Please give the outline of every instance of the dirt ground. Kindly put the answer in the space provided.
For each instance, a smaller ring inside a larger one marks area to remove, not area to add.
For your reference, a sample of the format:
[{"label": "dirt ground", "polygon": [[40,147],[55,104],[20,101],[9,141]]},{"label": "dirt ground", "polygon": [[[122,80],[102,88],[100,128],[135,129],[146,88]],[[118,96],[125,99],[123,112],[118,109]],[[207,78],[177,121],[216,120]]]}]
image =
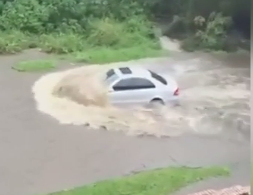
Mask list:
[{"label": "dirt ground", "polygon": [[[250,180],[250,153],[249,92],[250,65],[249,56],[205,55],[192,54],[186,55],[176,54],[172,57],[153,60],[144,60],[130,63],[146,66],[159,72],[166,72],[176,77],[181,87],[183,102],[181,107],[167,112],[168,125],[163,131],[180,130],[185,127],[184,133],[178,137],[162,138],[158,139],[151,136],[134,137],[128,136],[121,132],[109,132],[102,130],[94,130],[88,129],[83,125],[59,124],[59,120],[37,110],[35,101],[32,92],[33,83],[43,74],[17,73],[10,68],[13,63],[22,60],[46,58],[47,56],[35,50],[31,50],[15,56],[0,56],[0,97],[1,101],[0,106],[0,153],[1,157],[0,166],[0,194],[7,195],[24,195],[50,192],[68,188],[99,180],[123,175],[139,170],[172,165],[205,166],[217,164],[222,165],[229,165],[233,171],[232,177],[228,180],[219,183],[220,188],[232,184],[248,185]],[[180,117],[194,122],[184,125],[173,121]],[[70,67],[67,62],[61,62],[63,68]]]}]

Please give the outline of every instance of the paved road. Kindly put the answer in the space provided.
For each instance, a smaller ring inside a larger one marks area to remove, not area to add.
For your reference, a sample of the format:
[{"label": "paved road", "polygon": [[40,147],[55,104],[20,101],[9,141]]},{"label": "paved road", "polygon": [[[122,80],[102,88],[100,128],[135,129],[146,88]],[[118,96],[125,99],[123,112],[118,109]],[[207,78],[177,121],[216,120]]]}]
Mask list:
[{"label": "paved road", "polygon": [[143,169],[172,165],[203,166],[214,165],[214,164],[229,165],[233,168],[235,174],[234,179],[231,183],[241,184],[249,183],[249,165],[250,143],[245,139],[228,139],[222,136],[218,136],[207,137],[194,135],[185,135],[181,137],[156,139],[151,137],[128,137],[120,133],[111,133],[103,131],[90,131],[82,127],[66,126],[60,125],[53,119],[36,111],[35,104],[31,94],[31,84],[40,76],[35,74],[17,73],[10,69],[10,65],[21,59],[41,57],[37,52],[11,57],[0,57],[0,87],[1,91],[0,96],[0,122],[1,126],[0,131],[0,195],[24,195],[45,193],[68,188],[99,180],[118,176]]}]

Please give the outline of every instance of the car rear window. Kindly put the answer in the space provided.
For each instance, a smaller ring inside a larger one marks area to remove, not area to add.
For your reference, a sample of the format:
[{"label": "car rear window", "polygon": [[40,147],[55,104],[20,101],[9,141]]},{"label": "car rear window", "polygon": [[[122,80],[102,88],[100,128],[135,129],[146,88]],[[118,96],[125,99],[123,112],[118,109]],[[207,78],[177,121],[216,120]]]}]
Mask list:
[{"label": "car rear window", "polygon": [[167,85],[167,81],[161,76],[154,72],[150,70],[148,71],[150,72],[152,77],[157,80],[164,84],[165,85]]},{"label": "car rear window", "polygon": [[106,79],[107,79],[114,75],[115,73],[113,69],[109,69],[111,70],[107,71],[106,75]]}]

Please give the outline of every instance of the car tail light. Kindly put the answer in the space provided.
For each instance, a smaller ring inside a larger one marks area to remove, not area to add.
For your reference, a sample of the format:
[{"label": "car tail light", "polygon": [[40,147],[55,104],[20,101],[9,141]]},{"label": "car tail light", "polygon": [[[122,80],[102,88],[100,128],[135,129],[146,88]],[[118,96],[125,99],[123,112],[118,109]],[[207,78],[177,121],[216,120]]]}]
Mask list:
[{"label": "car tail light", "polygon": [[177,88],[174,92],[175,93],[172,95],[177,96],[179,95],[179,88]]}]

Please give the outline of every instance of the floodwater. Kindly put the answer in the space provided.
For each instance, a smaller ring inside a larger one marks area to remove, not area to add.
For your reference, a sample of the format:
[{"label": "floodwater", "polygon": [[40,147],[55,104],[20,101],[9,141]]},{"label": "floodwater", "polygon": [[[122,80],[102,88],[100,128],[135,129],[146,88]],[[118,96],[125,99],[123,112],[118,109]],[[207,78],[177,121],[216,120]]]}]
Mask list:
[{"label": "floodwater", "polygon": [[[169,62],[165,60],[162,62],[161,69],[157,71],[163,73],[168,72],[168,74],[173,75],[179,84],[181,91],[181,106],[170,108],[165,108],[163,114],[166,121],[166,126],[165,131],[172,129],[177,132],[180,131],[204,134],[224,134],[224,136],[230,136],[238,138],[245,138],[250,139],[250,58],[249,54],[218,54],[214,55],[202,54],[184,54],[175,54],[175,58]],[[166,70],[162,68],[166,63],[170,63],[171,69],[166,71]],[[181,60],[182,56],[185,56],[185,59]]]},{"label": "floodwater", "polygon": [[[90,71],[92,68],[83,67],[61,72],[45,75],[34,84],[33,90],[37,104],[39,110],[50,115],[61,123],[66,124],[90,126],[91,129],[101,128],[113,131],[122,131],[130,135],[151,135],[159,137],[164,136],[178,136],[187,133],[194,133],[208,135],[222,134],[234,138],[250,139],[250,107],[249,103],[250,93],[250,55],[245,52],[230,54],[223,53],[219,54],[190,53],[185,53],[178,51],[170,52],[169,57],[156,59],[146,59],[135,61],[111,64],[111,66],[141,66],[146,67],[166,76],[169,75],[175,78],[180,87],[180,105],[175,107],[163,107],[156,111],[144,110],[140,108],[136,108],[130,111],[112,107],[107,101],[104,86],[96,84],[102,80],[93,78],[100,78],[98,74],[92,75]],[[105,69],[94,66],[92,72],[103,73]],[[87,101],[93,104],[87,105]]]}]

